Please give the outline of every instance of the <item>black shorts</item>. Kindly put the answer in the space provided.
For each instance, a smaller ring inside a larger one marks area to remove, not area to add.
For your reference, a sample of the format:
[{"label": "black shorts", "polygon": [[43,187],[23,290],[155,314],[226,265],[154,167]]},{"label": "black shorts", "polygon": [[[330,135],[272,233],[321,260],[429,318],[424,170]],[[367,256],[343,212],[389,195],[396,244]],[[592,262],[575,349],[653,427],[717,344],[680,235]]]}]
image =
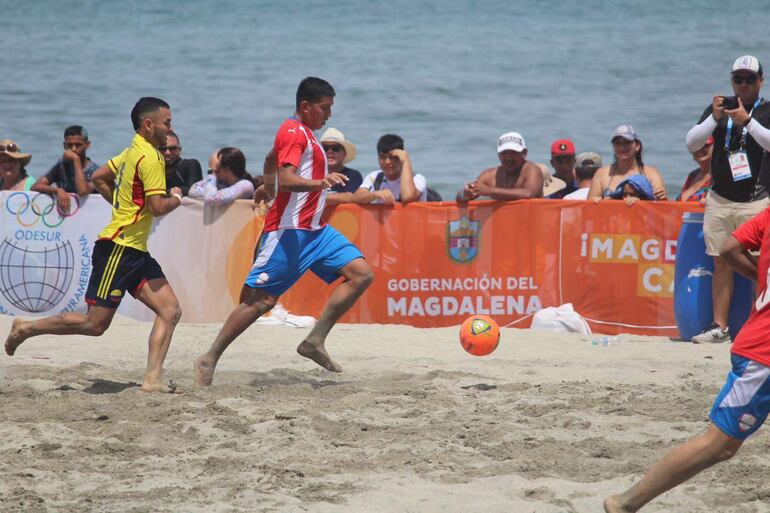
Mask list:
[{"label": "black shorts", "polygon": [[133,248],[117,244],[110,240],[99,240],[95,243],[92,258],[92,270],[86,295],[86,303],[111,308],[117,308],[127,290],[134,296],[144,283],[150,280],[165,277],[161,267],[150,254]]}]

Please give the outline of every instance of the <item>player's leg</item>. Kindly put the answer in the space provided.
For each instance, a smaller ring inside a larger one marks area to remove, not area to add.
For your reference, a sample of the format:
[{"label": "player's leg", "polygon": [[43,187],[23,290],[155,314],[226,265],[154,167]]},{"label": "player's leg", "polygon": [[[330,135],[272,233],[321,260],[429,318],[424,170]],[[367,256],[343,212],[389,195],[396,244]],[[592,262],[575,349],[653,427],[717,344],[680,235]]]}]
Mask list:
[{"label": "player's leg", "polygon": [[327,370],[340,373],[343,369],[330,358],[325,348],[325,340],[333,326],[352,306],[371,284],[374,276],[370,267],[356,247],[330,226],[326,226],[318,245],[324,249],[317,253],[317,261],[309,267],[313,272],[328,283],[335,281],[341,275],[344,281],[335,288],[317,323],[302,343],[296,348],[299,354],[310,359]]},{"label": "player's leg", "polygon": [[14,355],[15,351],[23,342],[32,337],[45,334],[55,334],[59,335],[76,334],[91,336],[100,336],[109,326],[115,313],[115,308],[94,305],[89,307],[87,314],[72,312],[34,320],[23,320],[18,318],[13,321],[11,330],[5,342],[5,352],[10,356]]},{"label": "player's leg", "polygon": [[253,288],[248,285],[244,285],[241,294],[241,302],[230,314],[208,351],[196,359],[194,380],[196,385],[205,386],[211,385],[216,366],[223,353],[236,338],[260,317],[272,309],[276,304],[278,297],[261,288]]},{"label": "player's leg", "polygon": [[135,298],[150,308],[156,315],[149,337],[147,365],[141,389],[147,392],[169,392],[173,390],[162,381],[163,364],[169,348],[174,330],[181,317],[181,309],[177,298],[166,278],[152,278],[142,284],[134,293]]},{"label": "player's leg", "polygon": [[656,497],[682,483],[704,470],[735,455],[744,441],[728,436],[711,423],[705,434],[692,439],[673,449],[660,460],[652,466],[639,482],[623,493],[609,497],[604,502],[604,508],[607,513],[628,513],[635,512]]}]

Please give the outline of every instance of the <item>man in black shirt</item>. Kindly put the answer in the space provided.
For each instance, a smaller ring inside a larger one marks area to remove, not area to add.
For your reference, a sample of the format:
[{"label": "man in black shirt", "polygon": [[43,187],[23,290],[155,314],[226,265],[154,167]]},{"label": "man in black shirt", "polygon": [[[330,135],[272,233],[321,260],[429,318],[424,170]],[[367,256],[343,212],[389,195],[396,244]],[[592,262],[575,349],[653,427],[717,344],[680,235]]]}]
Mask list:
[{"label": "man in black shirt", "polygon": [[166,144],[158,149],[165,158],[166,186],[168,191],[174,187],[179,187],[182,191],[182,196],[187,196],[190,186],[196,182],[202,180],[202,171],[200,163],[194,159],[181,159],[181,153],[182,149],[179,138],[175,132],[169,131],[166,137]]},{"label": "man in black shirt", "polygon": [[356,157],[356,147],[350,141],[346,140],[344,134],[335,128],[330,127],[322,134],[320,141],[326,154],[329,173],[341,173],[347,176],[348,181],[329,188],[326,200],[326,205],[333,205],[353,202],[353,195],[361,185],[363,178],[359,171],[344,166]]},{"label": "man in black shirt", "polygon": [[759,96],[763,80],[762,66],[756,57],[748,55],[737,58],[731,69],[731,81],[735,97],[715,95],[710,106],[706,108],[698,123],[687,133],[687,147],[692,152],[704,146],[709,136],[713,136],[714,140],[711,168],[713,186],[706,199],[704,223],[704,234],[707,254],[714,257],[714,271],[712,285],[713,311],[713,323],[691,340],[697,343],[730,341],[730,336],[727,321],[733,289],[733,270],[719,255],[719,249],[737,227],[760,212],[770,204],[767,188],[758,179],[762,162],[763,149],[770,150],[770,132],[766,127],[770,126],[770,104]]}]

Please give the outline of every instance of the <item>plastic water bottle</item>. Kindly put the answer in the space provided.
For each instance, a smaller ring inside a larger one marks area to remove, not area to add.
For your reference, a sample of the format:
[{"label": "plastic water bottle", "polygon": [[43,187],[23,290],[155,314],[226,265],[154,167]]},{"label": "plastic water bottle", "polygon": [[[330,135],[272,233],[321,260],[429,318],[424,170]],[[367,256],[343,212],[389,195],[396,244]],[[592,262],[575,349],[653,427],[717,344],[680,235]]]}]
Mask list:
[{"label": "plastic water bottle", "polygon": [[603,347],[619,345],[620,341],[619,337],[613,336],[600,336],[602,337],[592,338],[592,345],[597,346],[603,346]]}]

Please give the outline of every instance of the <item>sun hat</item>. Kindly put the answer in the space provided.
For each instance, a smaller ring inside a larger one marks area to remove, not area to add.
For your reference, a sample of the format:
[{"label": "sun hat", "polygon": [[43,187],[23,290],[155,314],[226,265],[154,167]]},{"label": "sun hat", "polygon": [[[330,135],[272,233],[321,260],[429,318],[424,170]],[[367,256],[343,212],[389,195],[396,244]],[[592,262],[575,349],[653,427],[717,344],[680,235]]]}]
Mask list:
[{"label": "sun hat", "polygon": [[610,141],[614,141],[617,137],[621,137],[629,141],[639,141],[638,137],[632,126],[628,124],[623,124],[616,128]]},{"label": "sun hat", "polygon": [[[5,155],[10,157],[15,160],[21,160],[22,167],[26,166],[30,162],[31,158],[31,154],[21,153],[19,145],[13,141],[9,139],[0,140],[0,146],[4,150],[0,151],[0,156]],[[9,147],[14,147],[17,149],[14,151],[9,151]]]},{"label": "sun hat", "polygon": [[622,181],[615,189],[610,196],[613,199],[623,199],[623,189],[625,185],[630,185],[639,195],[642,200],[654,200],[655,198],[651,183],[649,181],[645,176],[637,174]]},{"label": "sun hat", "polygon": [[575,155],[575,145],[571,140],[567,139],[558,139],[553,142],[551,146],[551,153],[552,157],[559,156],[570,156]]},{"label": "sun hat", "polygon": [[332,142],[340,144],[345,148],[345,152],[346,154],[343,163],[346,164],[355,159],[357,152],[355,145],[346,139],[343,133],[336,128],[330,127],[324,131],[320,139],[320,143],[328,142]]},{"label": "sun hat", "polygon": [[526,144],[522,135],[517,132],[508,132],[501,135],[498,140],[498,153],[508,150],[519,152],[526,150]]},{"label": "sun hat", "polygon": [[734,73],[738,71],[748,71],[756,74],[761,77],[763,75],[762,66],[757,58],[751,55],[744,55],[735,60],[734,64],[732,65],[731,72]]},{"label": "sun hat", "polygon": [[566,187],[566,182],[559,178],[552,175],[548,169],[548,167],[543,164],[537,164],[541,170],[543,177],[543,196],[546,197],[559,191]]}]

